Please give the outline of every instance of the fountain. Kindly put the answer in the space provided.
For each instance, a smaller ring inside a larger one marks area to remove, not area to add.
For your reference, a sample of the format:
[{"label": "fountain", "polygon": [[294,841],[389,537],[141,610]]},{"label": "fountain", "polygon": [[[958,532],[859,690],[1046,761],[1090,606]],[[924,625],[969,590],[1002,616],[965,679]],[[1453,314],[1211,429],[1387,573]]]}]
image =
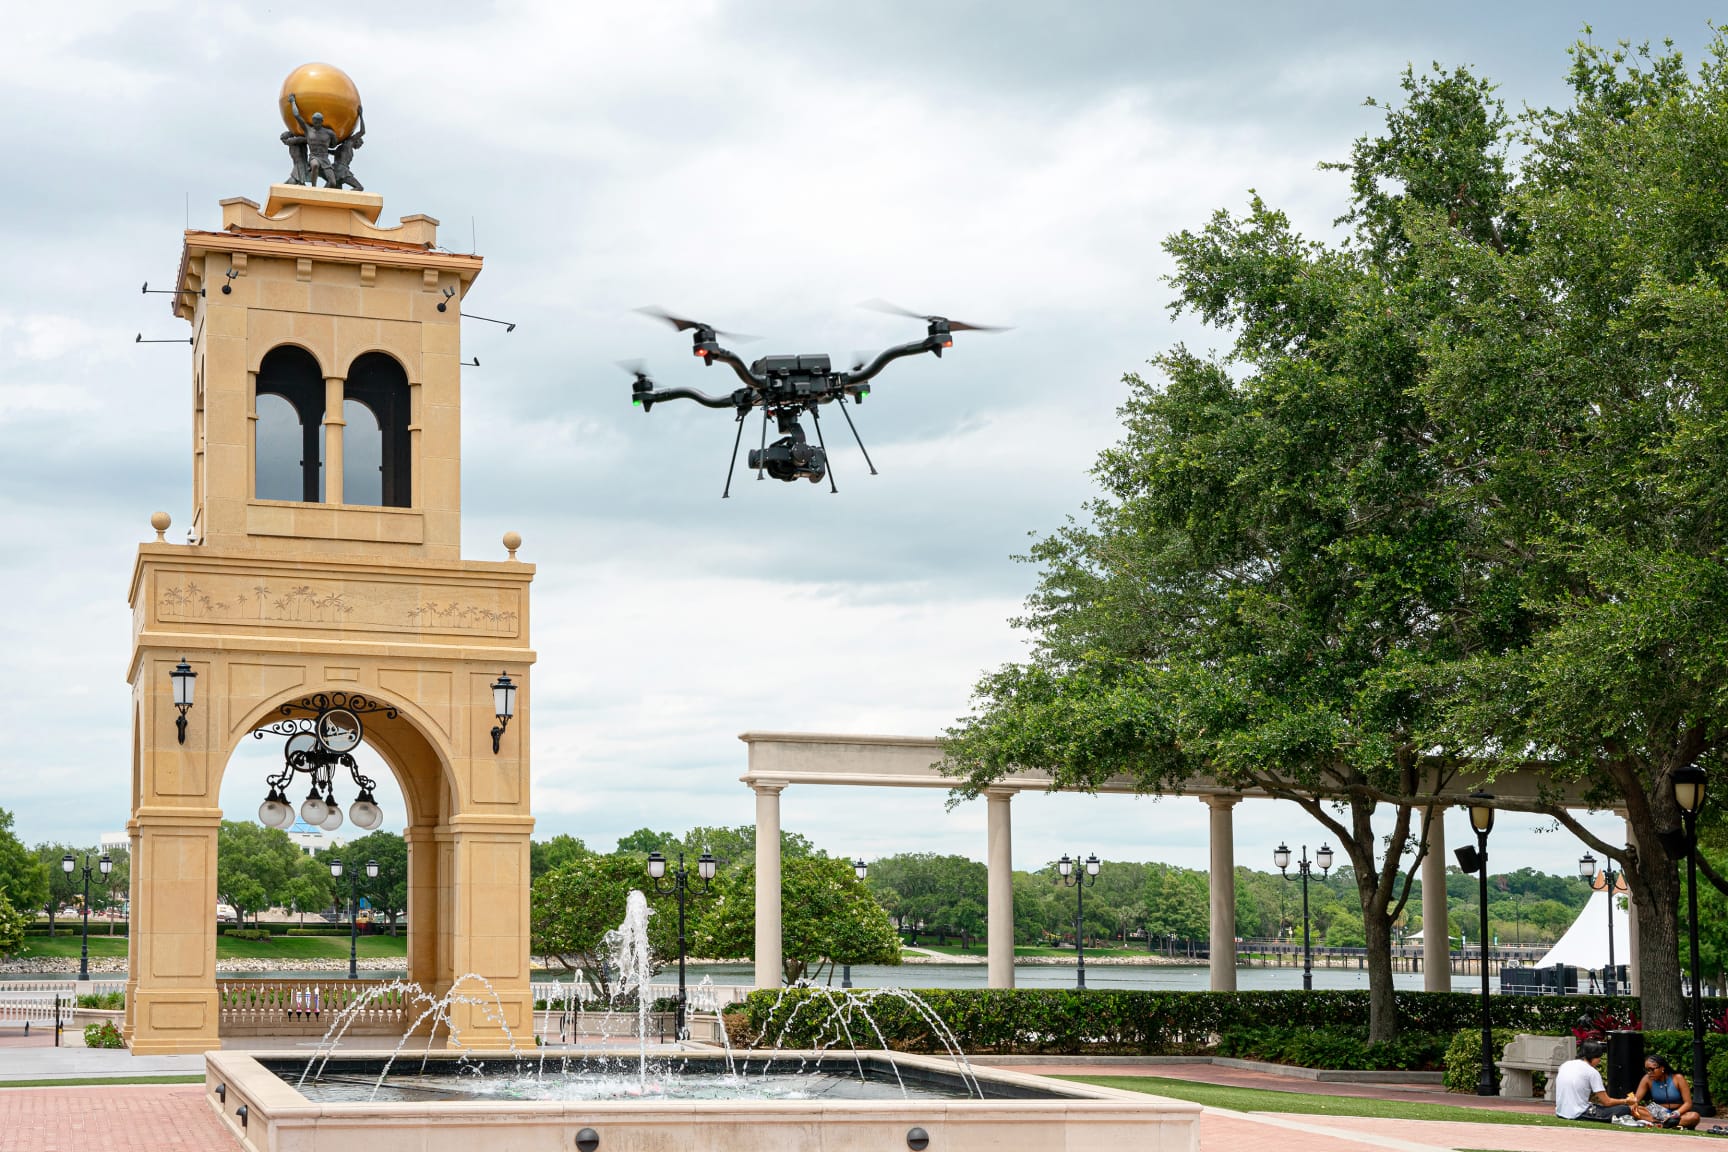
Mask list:
[{"label": "fountain", "polygon": [[[497,994],[479,977],[465,976],[439,997],[403,980],[379,987],[373,994],[403,996],[420,1012],[391,1052],[339,1053],[348,1024],[369,1002],[363,997],[335,1017],[315,1054],[212,1052],[206,1056],[206,1095],[244,1147],[260,1152],[371,1152],[400,1146],[437,1152],[501,1143],[524,1150],[693,1148],[710,1152],[775,1149],[1051,1149],[1124,1147],[1189,1152],[1198,1146],[1197,1105],[970,1065],[954,1032],[914,993],[896,989],[837,990],[815,985],[789,1003],[785,989],[767,1017],[775,1036],[764,1050],[737,1051],[687,1042],[662,1046],[647,1042],[652,966],[646,938],[649,909],[641,893],[631,892],[624,921],[606,940],[621,990],[636,991],[634,1051],[552,1048],[553,996],[533,1051],[523,1051],[511,1036],[506,1051],[469,1051],[451,1025],[450,1006],[467,1003],[501,1023]],[[899,999],[926,1022],[945,1050],[942,1058],[889,1052],[869,1009],[881,998]],[[784,1051],[779,1045],[803,1019],[814,1047]],[[563,1019],[582,1011],[579,973],[564,1001]],[[440,1021],[452,1049],[433,1049]],[[422,1026],[427,1029],[423,1050],[407,1048]]]}]

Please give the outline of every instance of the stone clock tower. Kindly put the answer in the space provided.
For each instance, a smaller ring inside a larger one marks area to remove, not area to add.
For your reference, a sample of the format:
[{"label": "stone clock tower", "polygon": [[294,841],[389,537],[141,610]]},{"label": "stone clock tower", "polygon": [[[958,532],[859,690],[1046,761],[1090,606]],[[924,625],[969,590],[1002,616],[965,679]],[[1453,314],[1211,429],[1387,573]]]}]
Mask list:
[{"label": "stone clock tower", "polygon": [[[270,1031],[255,1001],[243,1008],[216,976],[217,833],[220,820],[258,820],[253,810],[223,813],[217,799],[232,749],[262,728],[277,743],[296,725],[313,733],[334,703],[347,703],[403,789],[408,850],[408,977],[437,995],[470,972],[488,980],[499,999],[456,1006],[453,1022],[462,1043],[483,1046],[531,1026],[529,963],[529,588],[534,568],[515,559],[518,537],[506,535],[507,560],[469,561],[460,557],[460,301],[481,270],[481,258],[438,250],[435,219],[416,214],[384,227],[380,195],[327,187],[273,185],[263,208],[245,198],[222,201],[222,231],[186,231],[173,310],[191,326],[191,520],[184,544],[166,540],[167,516],[155,516],[156,540],[140,545],[132,578],[131,942],[125,1035],[135,1054],[191,1052],[218,1047],[223,1030]],[[340,808],[355,799],[358,786],[339,764],[323,778]],[[315,774],[292,772],[293,744],[285,744],[286,800],[295,807]],[[193,674],[190,707],[175,705],[181,661]],[[512,707],[494,699],[501,672],[519,689]],[[307,736],[301,748],[336,754]]]}]

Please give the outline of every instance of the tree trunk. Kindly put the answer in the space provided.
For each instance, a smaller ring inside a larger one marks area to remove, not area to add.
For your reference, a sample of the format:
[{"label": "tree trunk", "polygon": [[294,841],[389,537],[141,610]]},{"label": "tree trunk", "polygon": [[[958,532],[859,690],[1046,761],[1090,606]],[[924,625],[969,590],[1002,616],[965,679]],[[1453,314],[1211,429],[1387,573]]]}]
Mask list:
[{"label": "tree trunk", "polygon": [[[1635,867],[1628,867],[1625,876],[1630,896],[1638,911],[1640,978],[1640,1012],[1645,1029],[1685,1029],[1689,1023],[1681,988],[1679,903],[1683,886],[1678,869],[1655,840],[1655,829],[1638,827],[1634,829],[1640,843]],[[1617,949],[1616,960],[1623,958]]]},{"label": "tree trunk", "polygon": [[1390,918],[1382,914],[1364,916],[1364,924],[1370,1000],[1370,1024],[1369,1039],[1371,1043],[1395,1039],[1398,1029],[1392,961],[1392,935]]},{"label": "tree trunk", "polygon": [[49,914],[50,928],[49,937],[53,939],[56,935],[56,921],[57,903],[51,896],[51,904],[49,908]]}]

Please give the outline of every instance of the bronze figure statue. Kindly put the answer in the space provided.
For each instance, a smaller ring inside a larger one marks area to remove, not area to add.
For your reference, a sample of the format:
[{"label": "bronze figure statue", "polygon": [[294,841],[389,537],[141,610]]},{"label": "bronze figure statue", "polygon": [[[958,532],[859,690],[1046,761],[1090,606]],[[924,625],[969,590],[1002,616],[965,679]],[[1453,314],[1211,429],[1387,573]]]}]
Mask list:
[{"label": "bronze figure statue", "polygon": [[364,128],[363,109],[359,113],[354,131],[345,138],[338,138],[337,133],[325,124],[323,113],[314,111],[309,122],[301,115],[296,97],[290,93],[288,100],[289,111],[299,131],[282,133],[281,140],[289,149],[293,167],[288,184],[314,186],[322,179],[324,187],[364,189],[350,168],[353,152],[363,145]]}]

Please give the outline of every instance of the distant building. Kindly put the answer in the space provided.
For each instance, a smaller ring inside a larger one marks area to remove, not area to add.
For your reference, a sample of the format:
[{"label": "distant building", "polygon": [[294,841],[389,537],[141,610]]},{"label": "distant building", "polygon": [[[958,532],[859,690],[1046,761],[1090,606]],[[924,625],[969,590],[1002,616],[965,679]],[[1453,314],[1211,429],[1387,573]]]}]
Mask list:
[{"label": "distant building", "polygon": [[130,837],[124,832],[107,832],[101,834],[99,840],[99,846],[102,851],[107,852],[117,849],[130,849]]},{"label": "distant building", "polygon": [[308,824],[303,820],[298,819],[287,831],[288,838],[294,843],[307,855],[313,855],[322,848],[339,847],[346,841],[340,838],[330,836],[320,829]]}]

